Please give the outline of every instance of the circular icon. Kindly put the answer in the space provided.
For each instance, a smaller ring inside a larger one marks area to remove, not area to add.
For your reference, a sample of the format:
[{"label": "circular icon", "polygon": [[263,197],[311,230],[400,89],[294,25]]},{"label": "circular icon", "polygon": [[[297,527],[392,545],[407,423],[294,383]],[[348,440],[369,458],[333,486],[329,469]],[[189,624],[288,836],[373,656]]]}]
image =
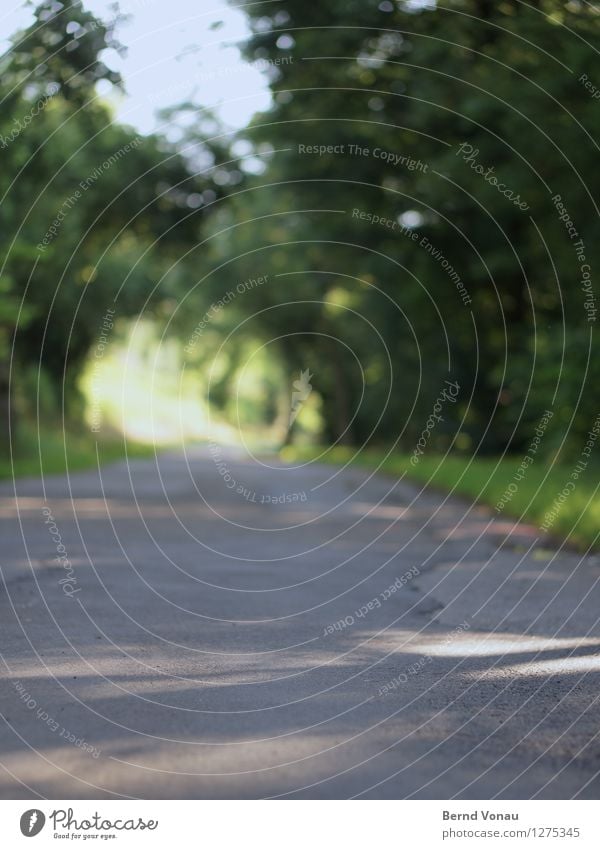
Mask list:
[{"label": "circular icon", "polygon": [[40,833],[45,823],[45,815],[40,809],[30,809],[23,813],[20,820],[20,825],[21,831],[24,836],[31,837],[35,836]]}]

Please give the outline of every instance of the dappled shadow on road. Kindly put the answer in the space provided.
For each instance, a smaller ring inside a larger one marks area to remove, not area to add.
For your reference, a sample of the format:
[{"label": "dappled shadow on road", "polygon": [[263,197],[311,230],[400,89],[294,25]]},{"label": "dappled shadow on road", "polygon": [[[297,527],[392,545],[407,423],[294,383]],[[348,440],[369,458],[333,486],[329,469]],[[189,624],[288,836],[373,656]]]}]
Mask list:
[{"label": "dappled shadow on road", "polygon": [[[598,640],[525,640],[512,633],[490,642],[487,634],[469,633],[460,638],[439,627],[411,645],[409,632],[389,629],[382,644],[370,630],[347,634],[326,651],[322,643],[313,648],[309,661],[288,651],[271,663],[261,682],[248,682],[245,658],[230,659],[217,669],[195,670],[189,658],[182,663],[178,677],[129,662],[135,673],[124,674],[110,649],[88,654],[89,671],[72,676],[72,662],[48,655],[44,659],[58,680],[49,689],[47,675],[34,674],[30,664],[15,671],[16,677],[46,713],[102,752],[97,760],[62,740],[20,703],[18,692],[4,695],[1,711],[15,731],[3,733],[4,764],[44,795],[98,795],[98,791],[48,769],[44,757],[79,776],[99,775],[103,791],[145,796],[155,769],[170,775],[166,796],[267,796],[286,793],[302,795],[302,785],[319,782],[307,795],[343,797],[340,781],[366,792],[373,783],[385,782],[373,795],[438,797],[443,788],[470,798],[497,794],[510,798],[521,795],[562,796],[567,785],[574,795],[593,774],[598,757],[595,721],[599,675]],[[581,795],[593,798],[599,787],[594,779]],[[26,739],[40,755],[24,754],[21,737]],[[465,787],[465,775],[481,776],[474,786]],[[565,771],[555,788],[553,776],[559,768]]]},{"label": "dappled shadow on road", "polygon": [[[553,551],[529,529],[493,520],[485,511],[350,470],[316,491],[301,505],[252,504],[223,488],[208,460],[196,459],[190,470],[182,458],[171,455],[159,475],[142,464],[137,485],[125,467],[73,477],[70,494],[63,480],[51,480],[45,501],[30,481],[16,504],[5,493],[0,504],[0,524],[18,518],[24,536],[13,538],[2,566],[4,584],[0,599],[5,686],[1,696],[2,796],[37,794],[57,798],[85,796],[258,797],[278,795],[464,798],[594,795],[598,793],[595,714],[600,671],[598,564],[573,553]],[[265,471],[238,460],[231,471],[259,493],[269,484]],[[65,593],[65,569],[41,512],[49,506],[68,560],[72,595]],[[294,477],[297,488],[310,494],[318,479],[313,468]],[[210,502],[198,494],[199,479]],[[97,754],[74,742],[83,739]]]}]

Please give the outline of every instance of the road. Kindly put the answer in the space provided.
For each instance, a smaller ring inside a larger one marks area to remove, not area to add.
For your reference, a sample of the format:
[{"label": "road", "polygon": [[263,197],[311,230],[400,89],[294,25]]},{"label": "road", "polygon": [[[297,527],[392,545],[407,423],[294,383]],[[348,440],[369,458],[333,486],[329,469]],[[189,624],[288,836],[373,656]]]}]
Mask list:
[{"label": "road", "polygon": [[317,463],[296,468],[277,461],[201,446],[72,475],[20,480],[0,486],[1,564],[0,604],[1,652],[0,795],[4,798],[572,798],[598,798],[600,762],[599,728],[600,562],[549,543],[540,532],[463,501],[356,468],[338,469]]}]

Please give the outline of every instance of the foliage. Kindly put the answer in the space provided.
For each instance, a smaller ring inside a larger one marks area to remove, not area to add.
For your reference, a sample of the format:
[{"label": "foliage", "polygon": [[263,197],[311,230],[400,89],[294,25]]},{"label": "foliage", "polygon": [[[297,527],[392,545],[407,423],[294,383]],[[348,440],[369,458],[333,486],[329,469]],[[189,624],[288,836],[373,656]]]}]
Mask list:
[{"label": "foliage", "polygon": [[[268,339],[280,330],[280,356],[294,368],[310,367],[324,402],[327,439],[378,440],[413,444],[446,378],[458,381],[462,390],[452,418],[435,430],[434,442],[446,449],[461,426],[454,447],[485,452],[522,449],[545,408],[554,403],[557,414],[547,444],[557,446],[569,432],[565,450],[577,451],[597,413],[592,389],[599,376],[600,360],[593,356],[593,312],[586,312],[581,262],[552,197],[559,193],[585,246],[585,262],[594,270],[600,261],[596,200],[600,112],[579,76],[589,70],[600,43],[598,4],[456,0],[442,4],[390,3],[371,0],[317,4],[286,0],[276,5],[258,2],[245,9],[255,33],[246,46],[247,59],[269,61],[274,104],[243,133],[267,168],[223,210],[222,227],[235,227],[236,261],[227,242],[220,247],[227,274],[269,273],[274,283],[235,305],[240,312],[253,312],[252,331]],[[328,152],[307,152],[308,146],[330,146]],[[390,360],[393,371],[388,402]]]},{"label": "foliage", "polygon": [[[117,124],[98,92],[97,83],[120,86],[120,78],[98,58],[107,47],[119,48],[113,31],[72,0],[57,3],[46,0],[36,8],[34,24],[14,37],[12,47],[2,59],[0,134],[3,162],[0,183],[2,226],[0,230],[0,286],[3,297],[0,319],[0,392],[4,432],[8,425],[10,367],[13,387],[20,385],[20,374],[39,367],[51,378],[57,403],[73,415],[81,414],[76,385],[90,351],[98,344],[107,310],[113,310],[116,322],[149,310],[161,313],[173,298],[178,284],[172,263],[197,242],[204,215],[194,199],[213,185],[210,175],[195,175],[187,159],[159,136],[138,136],[132,128]],[[26,400],[14,398],[13,415]]]}]

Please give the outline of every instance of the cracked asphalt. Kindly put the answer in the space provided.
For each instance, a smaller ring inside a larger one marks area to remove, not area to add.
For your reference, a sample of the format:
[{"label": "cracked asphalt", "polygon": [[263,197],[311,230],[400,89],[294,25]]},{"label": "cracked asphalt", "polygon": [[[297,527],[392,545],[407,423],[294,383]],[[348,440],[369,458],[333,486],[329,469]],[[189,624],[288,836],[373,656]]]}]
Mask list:
[{"label": "cracked asphalt", "polygon": [[0,611],[0,795],[4,798],[426,798],[447,799],[598,798],[599,791],[600,562],[551,544],[538,529],[494,516],[485,508],[354,467],[340,469],[316,463],[298,467],[223,450],[218,464],[206,445],[72,475],[20,480],[0,485],[1,564]]}]

